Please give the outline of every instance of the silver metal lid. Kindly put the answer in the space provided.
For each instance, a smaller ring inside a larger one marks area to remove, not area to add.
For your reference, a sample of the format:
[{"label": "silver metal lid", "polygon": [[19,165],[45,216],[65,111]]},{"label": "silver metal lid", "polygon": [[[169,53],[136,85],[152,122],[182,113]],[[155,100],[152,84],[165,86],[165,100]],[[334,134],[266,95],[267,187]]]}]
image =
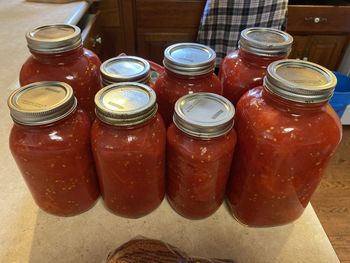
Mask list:
[{"label": "silver metal lid", "polygon": [[117,126],[130,126],[140,124],[154,117],[157,112],[156,95],[154,91],[148,86],[140,83],[130,82],[125,82],[123,83],[118,83],[112,84],[100,90],[95,96],[96,116],[105,123]]},{"label": "silver metal lid", "polygon": [[329,70],[317,64],[301,60],[291,59],[287,59],[285,60],[275,61],[268,66],[266,77],[264,79],[264,84],[267,89],[273,93],[279,96],[292,101],[306,103],[318,103],[327,101],[332,97],[337,80],[334,74]]},{"label": "silver metal lid", "polygon": [[28,48],[32,51],[39,53],[52,54],[64,52],[72,50],[82,45],[81,31],[79,27],[73,25],[63,24],[52,24],[38,27],[28,32],[27,32],[26,36]]},{"label": "silver metal lid", "polygon": [[215,67],[215,63],[216,55],[215,51],[208,47],[204,45],[193,43],[179,43],[169,46],[164,52],[164,58],[163,63],[166,68],[171,71],[180,75],[195,76],[206,74],[213,71]]},{"label": "silver metal lid", "polygon": [[108,60],[103,63],[100,68],[101,73],[103,80],[105,86],[115,83],[122,82],[132,82],[147,83],[150,77],[150,64],[145,60],[141,58],[133,56],[118,56],[120,57],[115,57]]},{"label": "silver metal lid", "polygon": [[293,41],[293,37],[289,34],[280,30],[274,29],[272,28],[256,27],[246,29],[241,32],[240,37],[239,44],[240,48],[250,53],[262,56],[269,56],[288,55],[291,50]]},{"label": "silver metal lid", "polygon": [[191,136],[203,138],[212,138],[224,135],[232,129],[234,122],[233,118],[235,113],[235,109],[231,102],[222,96],[211,93],[192,93],[182,97],[175,103],[175,112],[173,116],[174,124],[182,131]]},{"label": "silver metal lid", "polygon": [[42,82],[38,82],[27,85],[16,90],[8,97],[8,105],[12,119],[17,123],[32,126],[43,125],[55,122],[64,118],[73,112],[77,106],[77,101],[73,94],[73,89],[67,83],[52,81],[44,81]]}]

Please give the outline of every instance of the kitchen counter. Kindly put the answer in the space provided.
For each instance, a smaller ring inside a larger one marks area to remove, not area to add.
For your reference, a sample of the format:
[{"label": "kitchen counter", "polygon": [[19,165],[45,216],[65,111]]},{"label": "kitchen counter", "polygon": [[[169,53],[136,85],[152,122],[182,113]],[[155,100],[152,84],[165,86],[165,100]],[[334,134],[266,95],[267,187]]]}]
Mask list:
[{"label": "kitchen counter", "polygon": [[12,122],[6,104],[6,100],[11,90],[16,87],[16,81],[21,64],[29,54],[25,43],[24,32],[34,26],[45,23],[71,22],[75,24],[88,5],[85,1],[61,5],[27,3],[18,0],[6,1],[2,0],[0,7],[0,37],[1,45],[0,54],[2,59],[0,80],[1,88],[0,114],[2,122],[0,128],[0,151],[1,155],[0,178],[0,262],[28,262],[39,263],[44,262],[67,263],[71,262],[98,263],[103,262],[108,252],[137,235],[160,239],[177,246],[191,255],[234,259],[238,262],[299,262],[315,263],[339,261],[311,205],[309,205],[301,218],[292,224],[280,227],[268,228],[248,228],[241,225],[232,218],[224,205],[212,216],[204,220],[193,221],[187,220],[173,212],[165,200],[155,212],[138,220],[123,219],[112,214],[103,207],[101,200],[89,212],[70,218],[55,217],[42,212],[34,203],[8,149],[8,136]]}]

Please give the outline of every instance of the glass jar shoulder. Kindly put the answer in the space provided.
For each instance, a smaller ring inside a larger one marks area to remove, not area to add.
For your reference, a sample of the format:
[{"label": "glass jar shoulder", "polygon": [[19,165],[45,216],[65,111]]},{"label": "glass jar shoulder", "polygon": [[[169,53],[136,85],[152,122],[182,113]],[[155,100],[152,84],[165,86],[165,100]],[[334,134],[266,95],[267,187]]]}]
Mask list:
[{"label": "glass jar shoulder", "polygon": [[67,118],[51,125],[41,126],[26,126],[14,124],[10,135],[10,146],[13,151],[21,150],[22,151],[40,151],[44,152],[61,150],[68,151],[69,149],[78,150],[82,147],[86,147],[89,142],[90,121],[86,113],[79,109],[77,111]]},{"label": "glass jar shoulder", "polygon": [[228,133],[224,136],[207,140],[196,138],[189,136],[180,131],[173,123],[168,129],[167,136],[167,141],[170,148],[175,151],[184,158],[188,159],[193,161],[216,160],[220,159],[232,153],[236,142],[236,133],[233,129]]},{"label": "glass jar shoulder", "polygon": [[228,70],[232,70],[241,67],[245,67],[245,66],[240,55],[239,56],[239,51],[240,50],[236,49],[227,54],[227,55],[223,60],[221,64],[220,71],[221,72],[227,72]]},{"label": "glass jar shoulder", "polygon": [[152,151],[163,150],[165,143],[165,135],[166,133],[163,121],[159,114],[155,118],[145,124],[138,127],[128,128],[122,128],[106,124],[97,119],[93,122],[91,137],[92,143],[94,148],[109,151],[119,150],[124,151]]},{"label": "glass jar shoulder", "polygon": [[249,140],[253,140],[261,139],[261,143],[279,147],[289,145],[292,147],[302,147],[306,145],[315,145],[328,144],[337,145],[341,137],[341,126],[337,117],[331,107],[327,104],[317,110],[307,109],[295,109],[286,105],[282,107],[278,107],[266,101],[263,96],[263,87],[257,87],[246,93],[240,100],[237,107],[237,128],[240,135],[245,138],[249,136]]},{"label": "glass jar shoulder", "polygon": [[254,59],[249,57],[249,59],[244,57],[239,50],[235,50],[227,55],[224,59],[221,66],[220,73],[220,78],[230,79],[239,81],[241,79],[252,79],[251,82],[256,82],[253,78],[261,77],[265,75],[267,65],[261,61],[260,62],[258,57]]},{"label": "glass jar shoulder", "polygon": [[176,76],[174,74],[164,71],[159,77],[156,82],[154,86],[156,91],[162,93],[166,92],[171,93],[181,93],[181,95],[186,94],[191,91],[198,92],[208,92],[210,91],[214,93],[220,93],[221,89],[221,84],[219,78],[213,73],[206,74],[205,76],[192,77],[188,77]]},{"label": "glass jar shoulder", "polygon": [[74,81],[78,81],[82,82],[89,80],[89,76],[98,73],[101,62],[98,57],[91,51],[84,49],[80,55],[74,54],[62,55],[62,57],[51,55],[31,55],[23,65],[20,71],[20,82],[22,86],[32,82],[47,80],[61,81],[69,83],[74,83]]}]

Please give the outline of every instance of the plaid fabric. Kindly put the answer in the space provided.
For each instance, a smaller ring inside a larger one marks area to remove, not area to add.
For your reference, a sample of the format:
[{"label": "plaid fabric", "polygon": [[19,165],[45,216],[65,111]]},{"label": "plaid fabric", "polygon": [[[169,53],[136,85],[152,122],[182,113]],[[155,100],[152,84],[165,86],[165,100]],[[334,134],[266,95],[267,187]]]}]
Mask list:
[{"label": "plaid fabric", "polygon": [[254,0],[207,0],[201,21],[197,38],[198,42],[211,47],[216,51],[217,57],[216,66],[218,67],[227,53],[237,48],[240,32],[244,29],[250,27],[270,27],[278,29],[282,29],[286,20],[286,16],[288,0],[268,0],[264,1]]}]

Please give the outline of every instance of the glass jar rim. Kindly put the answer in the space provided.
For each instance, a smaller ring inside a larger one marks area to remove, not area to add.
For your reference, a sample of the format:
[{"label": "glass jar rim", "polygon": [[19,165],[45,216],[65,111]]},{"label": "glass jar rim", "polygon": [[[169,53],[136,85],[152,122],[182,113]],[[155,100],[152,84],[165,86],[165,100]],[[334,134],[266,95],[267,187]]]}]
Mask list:
[{"label": "glass jar rim", "polygon": [[96,115],[98,119],[105,123],[116,126],[134,126],[145,122],[152,118],[156,115],[158,107],[156,101],[156,93],[147,85],[135,82],[123,82],[121,83],[116,83],[106,86],[97,93],[95,97]]},{"label": "glass jar rim", "polygon": [[211,93],[199,92],[201,93],[194,93],[183,96],[176,103],[173,118],[173,122],[178,129],[191,136],[199,138],[206,138],[208,139],[222,136],[232,130],[234,123],[234,119],[235,109],[231,102],[222,96]]},{"label": "glass jar rim", "polygon": [[63,82],[51,81],[45,81],[41,82],[35,82],[22,87],[12,92],[9,97],[7,102],[10,110],[10,114],[14,122],[22,125],[35,126],[50,124],[65,118],[75,111],[77,107],[77,100],[74,95],[71,86]]},{"label": "glass jar rim", "polygon": [[264,87],[273,93],[290,101],[306,103],[319,103],[327,101],[333,96],[334,90],[337,83],[336,76],[329,70],[315,63],[301,60],[291,59],[287,59],[283,60],[279,60],[271,63],[268,67],[266,76],[264,78]]},{"label": "glass jar rim", "polygon": [[27,43],[29,50],[35,53],[42,54],[54,54],[61,53],[76,49],[82,45],[82,41],[81,32],[80,28],[74,25],[64,24],[49,24],[41,26],[35,28],[26,33],[26,37]]}]

